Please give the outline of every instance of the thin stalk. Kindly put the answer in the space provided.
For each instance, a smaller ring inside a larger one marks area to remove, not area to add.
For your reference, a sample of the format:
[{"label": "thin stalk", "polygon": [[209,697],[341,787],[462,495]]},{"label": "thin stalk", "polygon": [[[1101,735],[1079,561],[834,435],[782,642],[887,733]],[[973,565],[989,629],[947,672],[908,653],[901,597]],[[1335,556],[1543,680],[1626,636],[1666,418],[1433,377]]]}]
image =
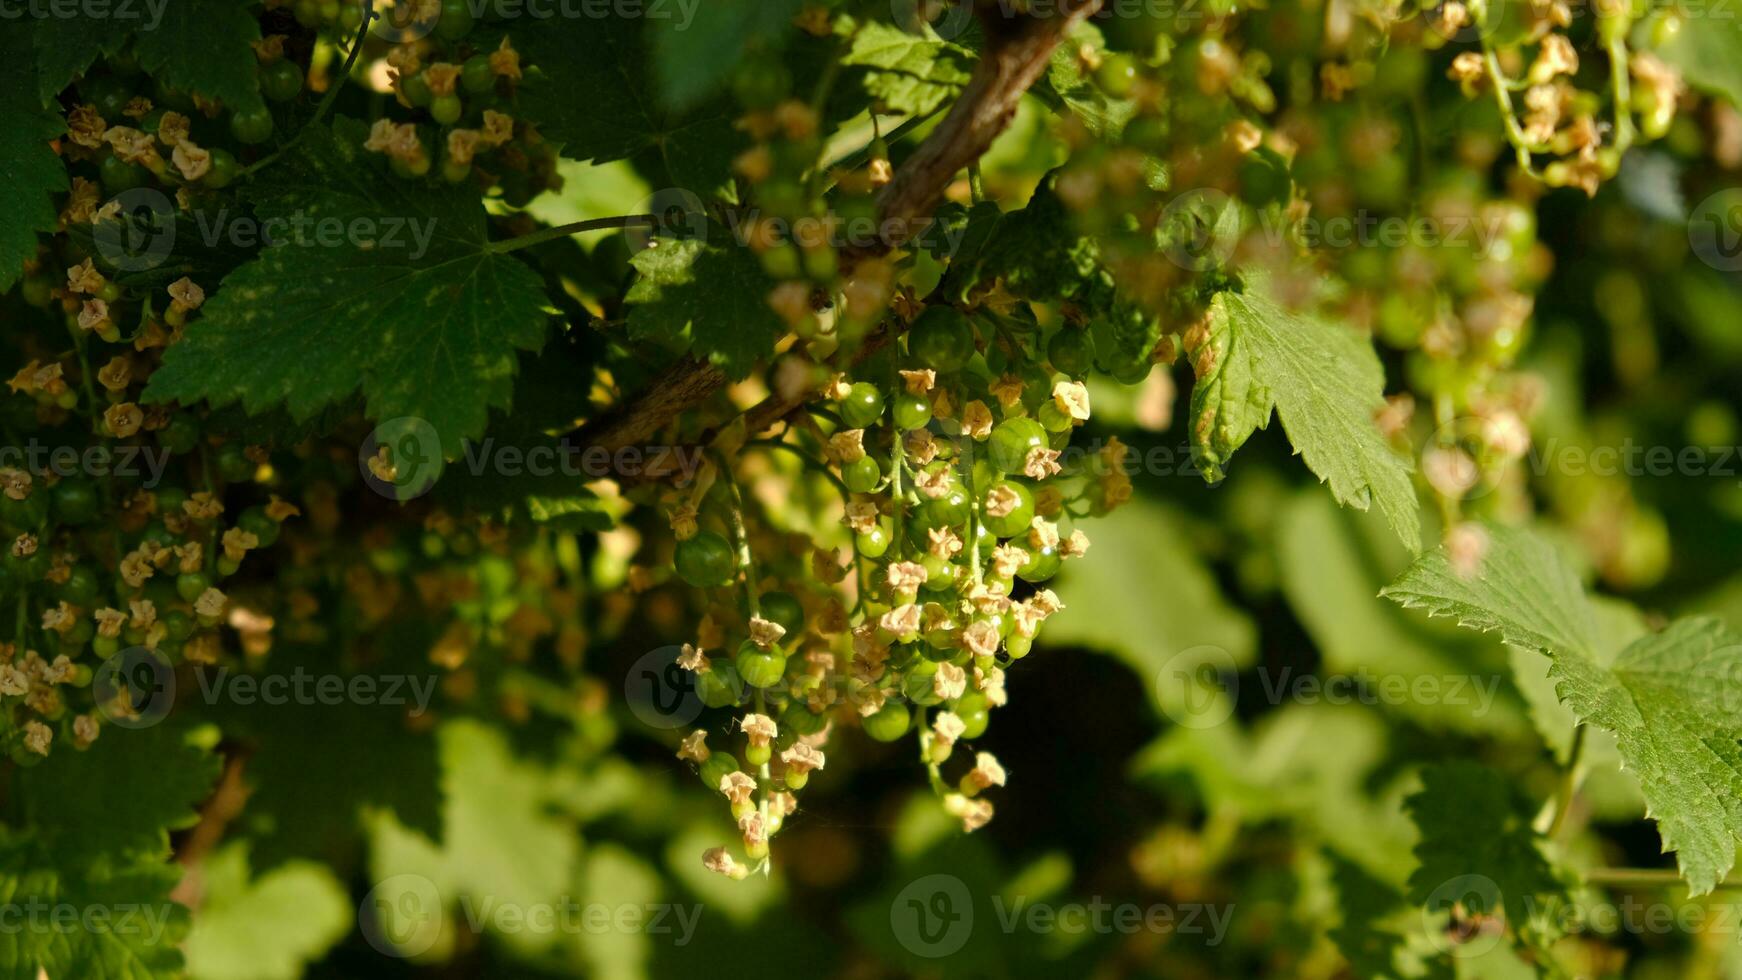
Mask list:
[{"label": "thin stalk", "polygon": [[639,225],[658,225],[658,217],[654,215],[639,214],[586,220],[549,228],[514,238],[490,243],[484,247],[484,251],[497,254],[505,254],[588,231],[623,228]]},{"label": "thin stalk", "polygon": [[1563,769],[1561,781],[1544,834],[1548,838],[1553,839],[1562,827],[1569,813],[1584,773],[1583,754],[1585,743],[1586,726],[1580,725],[1575,729],[1573,741],[1567,763]]},{"label": "thin stalk", "polygon": [[310,120],[288,142],[272,153],[242,170],[240,176],[248,177],[274,162],[295,146],[307,133],[321,122],[332,107],[358,61],[375,17],[373,0],[362,0],[362,15],[357,35],[334,84],[330,86]]}]

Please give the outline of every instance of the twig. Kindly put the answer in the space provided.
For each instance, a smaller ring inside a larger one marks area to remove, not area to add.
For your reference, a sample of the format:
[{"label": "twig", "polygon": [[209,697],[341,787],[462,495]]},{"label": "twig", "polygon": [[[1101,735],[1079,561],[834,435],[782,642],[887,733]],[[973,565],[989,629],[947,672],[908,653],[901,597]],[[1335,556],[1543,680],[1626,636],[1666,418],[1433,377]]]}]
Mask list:
[{"label": "twig", "polygon": [[[1077,25],[1100,7],[1102,0],[1063,0],[1057,13],[1047,17],[1029,15],[999,20],[995,11],[982,14],[988,41],[975,73],[952,109],[904,163],[878,198],[880,227],[893,233],[867,247],[846,250],[846,258],[869,257],[897,248],[923,229],[957,172],[985,153],[1014,116],[1022,96],[1046,69],[1054,49]],[[614,450],[649,440],[681,413],[703,402],[727,382],[723,371],[692,356],[681,360],[634,399],[572,433],[567,441],[577,451],[597,447]],[[809,391],[771,396],[743,415],[748,434],[762,432],[815,394]],[[668,479],[680,471],[674,462],[665,473],[648,470],[629,483]]]}]

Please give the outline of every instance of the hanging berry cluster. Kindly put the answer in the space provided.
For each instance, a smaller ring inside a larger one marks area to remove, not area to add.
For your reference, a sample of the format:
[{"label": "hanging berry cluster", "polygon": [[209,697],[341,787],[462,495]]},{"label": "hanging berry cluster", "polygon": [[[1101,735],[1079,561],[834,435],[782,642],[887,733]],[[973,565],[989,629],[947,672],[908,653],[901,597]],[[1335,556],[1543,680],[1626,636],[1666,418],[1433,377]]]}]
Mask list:
[{"label": "hanging berry cluster", "polygon": [[[749,443],[738,452],[778,446],[833,482],[853,545],[847,561],[828,543],[760,550],[747,527],[743,495],[722,456],[717,480],[700,485],[672,508],[676,573],[697,588],[742,588],[739,610],[719,606],[680,657],[705,705],[737,711],[725,734],[738,744],[731,755],[703,729],[684,738],[678,756],[697,765],[704,782],[727,798],[742,836],[742,856],[723,846],[706,854],[708,868],[742,878],[761,861],[813,772],[823,768],[834,728],[855,723],[878,742],[915,737],[919,760],[946,808],[971,832],[991,820],[995,808],[983,793],[1005,783],[1006,773],[993,754],[957,751],[985,734],[991,710],[1005,704],[1005,671],[1029,654],[1042,623],[1063,606],[1046,585],[1065,559],[1083,555],[1090,542],[1072,519],[1116,507],[1131,494],[1122,445],[1113,439],[1082,468],[1062,463],[1074,429],[1089,419],[1084,329],[1068,323],[1057,327],[1048,345],[997,329],[993,319],[936,303],[920,313],[897,346],[833,382],[827,405],[817,405],[781,439]],[[809,553],[809,567],[784,559],[791,569],[759,569],[757,556]],[[718,513],[721,532],[701,526]]]}]

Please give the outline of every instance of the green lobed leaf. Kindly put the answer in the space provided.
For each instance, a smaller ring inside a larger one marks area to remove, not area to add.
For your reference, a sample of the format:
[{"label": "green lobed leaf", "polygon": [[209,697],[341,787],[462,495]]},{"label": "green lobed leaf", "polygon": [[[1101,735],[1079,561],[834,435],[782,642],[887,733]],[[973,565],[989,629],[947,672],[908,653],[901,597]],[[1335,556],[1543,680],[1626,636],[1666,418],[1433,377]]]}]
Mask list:
[{"label": "green lobed leaf", "polygon": [[1225,305],[1213,305],[1208,322],[1208,337],[1192,356],[1198,377],[1192,389],[1190,435],[1194,461],[1208,482],[1215,483],[1225,478],[1225,464],[1255,431],[1268,425],[1274,399],[1262,382],[1251,340],[1246,331],[1236,329]]},{"label": "green lobed leaf", "polygon": [[677,351],[687,350],[716,364],[735,380],[746,377],[759,361],[773,355],[774,342],[786,328],[766,300],[773,285],[754,256],[747,248],[711,246],[699,240],[666,242],[637,254],[631,261],[640,274],[626,297],[631,307],[628,324],[632,339],[654,342]]},{"label": "green lobed leaf", "polygon": [[1382,920],[1403,907],[1403,895],[1388,883],[1369,874],[1357,865],[1331,852],[1327,856],[1332,868],[1332,877],[1339,901],[1341,921],[1327,933],[1349,964],[1354,975],[1365,980],[1400,976],[1395,965],[1404,947],[1404,936],[1384,926]]},{"label": "green lobed leaf", "polygon": [[1389,448],[1372,417],[1383,404],[1384,372],[1370,344],[1349,329],[1286,309],[1266,294],[1263,281],[1254,281],[1244,293],[1219,292],[1212,303],[1212,316],[1224,316],[1237,339],[1249,342],[1254,367],[1271,394],[1286,433],[1296,450],[1341,503],[1364,511],[1376,503],[1394,531],[1412,552],[1420,551],[1420,521],[1409,461]]},{"label": "green lobed leaf", "polygon": [[960,93],[971,77],[975,54],[960,45],[904,31],[897,26],[867,21],[855,34],[850,50],[840,63],[846,66],[865,68],[864,85],[867,92],[880,101],[892,112],[916,116],[927,115]]},{"label": "green lobed leaf", "polygon": [[[1420,864],[1410,878],[1410,899],[1419,904],[1451,895],[1461,901],[1472,895],[1483,900],[1498,900],[1509,920],[1522,928],[1535,913],[1547,911],[1547,904],[1564,899],[1566,891],[1539,847],[1540,839],[1532,828],[1527,804],[1503,775],[1476,763],[1460,761],[1426,767],[1422,773],[1423,788],[1405,803],[1421,835],[1414,852]],[[1501,910],[1494,908],[1474,908],[1473,913],[1493,915]]]},{"label": "green lobed leaf", "polygon": [[214,98],[232,107],[260,103],[257,60],[250,45],[261,38],[260,25],[246,0],[175,0],[164,5],[161,23],[140,25],[133,45],[141,66],[157,80],[177,90]]},{"label": "green lobed leaf", "polygon": [[540,22],[537,29],[515,33],[512,41],[538,72],[529,74],[520,91],[519,112],[551,140],[561,144],[564,157],[600,163],[632,158],[652,180],[671,180],[677,186],[704,197],[729,181],[731,161],[743,139],[733,126],[735,115],[730,99],[716,98],[682,112],[664,109],[655,77],[655,53],[641,21],[618,17],[603,18],[577,17]]},{"label": "green lobed leaf", "polygon": [[299,860],[257,877],[250,873],[246,843],[229,843],[206,858],[199,867],[201,900],[185,945],[189,975],[196,980],[294,980],[345,936],[352,926],[353,911],[349,895],[326,865]]},{"label": "green lobed leaf", "polygon": [[147,8],[142,4],[130,8],[140,15],[135,18],[88,16],[46,18],[34,24],[34,42],[37,71],[38,93],[44,103],[54,99],[78,77],[85,73],[98,57],[116,54],[139,27],[143,26]]},{"label": "green lobed leaf", "polygon": [[170,855],[168,831],[189,826],[197,820],[197,807],[217,781],[221,764],[214,753],[190,740],[188,728],[171,719],[150,727],[134,729],[107,726],[89,749],[80,752],[64,745],[47,764],[16,771],[12,792],[28,815],[30,825],[43,828],[45,846],[64,863],[85,862],[100,856],[162,860]]},{"label": "green lobed leaf", "polygon": [[[0,906],[10,910],[8,928],[0,931],[0,980],[38,980],[42,977],[99,980],[159,980],[181,976],[182,956],[177,947],[188,929],[187,910],[168,897],[181,876],[180,867],[155,861],[70,871],[59,866],[28,838],[0,838]],[[54,917],[68,908],[79,913],[73,922]]]},{"label": "green lobed leaf", "polygon": [[1695,896],[1712,891],[1733,865],[1742,825],[1742,700],[1735,695],[1735,678],[1742,673],[1742,638],[1714,618],[1676,620],[1668,629],[1633,640],[1605,667],[1592,610],[1572,572],[1547,543],[1522,531],[1494,527],[1479,568],[1460,576],[1442,551],[1426,555],[1383,594],[1405,604],[1456,617],[1468,627],[1498,631],[1510,642],[1548,653],[1558,695],[1578,719],[1613,734],[1622,763],[1637,779],[1650,817],[1657,821],[1665,851],[1676,851],[1680,871]]},{"label": "green lobed leaf", "polygon": [[804,5],[803,0],[713,0],[695,7],[693,18],[674,17],[654,22],[654,47],[656,74],[663,103],[673,109],[685,109],[704,102],[729,82],[731,74],[752,44],[776,48],[793,28],[792,22]]},{"label": "green lobed leaf", "polygon": [[0,32],[0,173],[6,178],[0,181],[0,294],[10,290],[22,275],[25,264],[35,257],[38,245],[37,236],[57,230],[58,212],[54,197],[69,187],[65,166],[50,143],[65,132],[65,122],[58,113],[45,108],[39,93],[40,84],[32,63],[31,32],[13,25]]},{"label": "green lobed leaf", "polygon": [[[511,402],[517,351],[537,348],[545,340],[545,297],[540,277],[515,257],[490,251],[485,211],[476,196],[457,189],[436,188],[387,176],[381,160],[363,150],[363,124],[342,118],[329,130],[312,130],[271,181],[263,184],[251,196],[256,215],[280,241],[230,275],[153,376],[144,398],[150,403],[210,401],[215,407],[239,402],[253,415],[283,404],[297,420],[306,420],[361,388],[373,419],[420,418],[435,429],[445,456],[458,455],[462,440],[483,434],[490,408],[506,408]],[[368,233],[323,237],[321,227],[369,228]]]}]

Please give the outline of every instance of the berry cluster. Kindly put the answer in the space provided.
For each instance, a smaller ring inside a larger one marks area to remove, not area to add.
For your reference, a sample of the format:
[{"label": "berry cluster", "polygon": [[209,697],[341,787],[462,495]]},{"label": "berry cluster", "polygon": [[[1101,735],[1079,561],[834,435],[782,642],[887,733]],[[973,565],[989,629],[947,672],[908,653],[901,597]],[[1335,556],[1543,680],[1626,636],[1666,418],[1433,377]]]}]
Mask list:
[{"label": "berry cluster", "polygon": [[[744,743],[736,756],[708,746],[706,730],[686,737],[678,755],[699,765],[703,780],[730,800],[749,862],[760,861],[814,770],[821,768],[834,725],[858,723],[874,740],[892,742],[913,733],[933,786],[970,832],[992,819],[993,805],[980,794],[1006,780],[998,759],[982,751],[952,780],[943,774],[960,744],[983,736],[991,710],[1005,703],[1005,671],[1029,654],[1040,625],[1062,605],[1045,585],[1065,559],[1085,553],[1089,541],[1071,522],[1118,505],[1131,493],[1121,446],[1114,439],[1085,466],[1064,468],[1060,456],[1091,412],[1083,375],[1089,360],[1087,333],[1077,324],[1059,324],[1048,339],[1007,329],[989,309],[970,314],[935,303],[919,314],[893,351],[881,352],[832,384],[830,407],[817,406],[781,439],[745,447],[781,447],[835,484],[853,549],[846,565],[825,536],[812,544],[808,569],[783,556],[802,552],[784,539],[762,550],[747,530],[742,495],[728,473],[675,504],[676,574],[697,588],[742,587],[745,601],[735,610],[717,606],[681,659],[705,705],[742,710],[733,726]],[[710,868],[738,878],[754,870],[723,847],[707,854]],[[711,508],[732,537],[700,526]],[[766,577],[757,571],[758,554],[786,568]],[[742,627],[734,650],[726,631]]]}]

